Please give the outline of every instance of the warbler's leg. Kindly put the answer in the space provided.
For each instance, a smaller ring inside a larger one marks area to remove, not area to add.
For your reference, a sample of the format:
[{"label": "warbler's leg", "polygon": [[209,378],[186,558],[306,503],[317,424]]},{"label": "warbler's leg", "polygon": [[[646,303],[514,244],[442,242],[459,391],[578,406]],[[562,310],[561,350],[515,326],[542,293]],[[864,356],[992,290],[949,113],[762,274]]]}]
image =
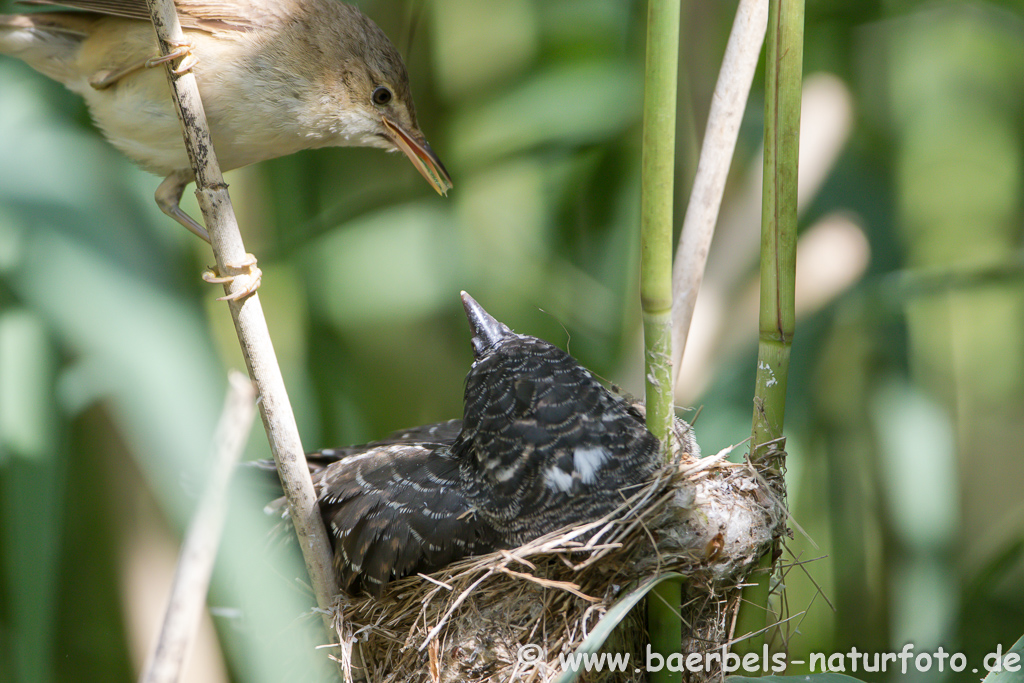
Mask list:
[{"label": "warbler's leg", "polygon": [[[210,243],[208,232],[179,207],[179,203],[186,185],[195,179],[191,170],[179,170],[168,175],[158,188],[155,194],[156,202],[163,212],[174,219],[191,232]],[[220,298],[218,300],[236,300],[252,294],[260,286],[262,274],[261,270],[256,266],[257,260],[252,254],[247,254],[240,263],[225,263],[226,268],[230,271],[240,271],[232,274],[220,274],[213,266],[202,274],[204,281],[215,284],[222,284],[232,282],[238,277],[245,277],[249,280],[245,288]]]},{"label": "warbler's leg", "polygon": [[167,215],[175,220],[185,228],[205,241],[209,243],[210,239],[207,230],[180,208],[180,201],[186,185],[195,179],[191,170],[179,170],[169,174],[158,187],[155,193],[155,200],[160,209]]}]

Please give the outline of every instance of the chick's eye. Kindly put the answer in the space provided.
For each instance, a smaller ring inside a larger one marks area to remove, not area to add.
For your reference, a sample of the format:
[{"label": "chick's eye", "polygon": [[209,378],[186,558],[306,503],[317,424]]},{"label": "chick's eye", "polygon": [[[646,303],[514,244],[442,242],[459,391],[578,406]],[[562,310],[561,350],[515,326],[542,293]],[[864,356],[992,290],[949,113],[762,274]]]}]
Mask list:
[{"label": "chick's eye", "polygon": [[379,86],[372,92],[372,99],[375,104],[383,106],[391,102],[393,95],[390,89],[383,86]]}]

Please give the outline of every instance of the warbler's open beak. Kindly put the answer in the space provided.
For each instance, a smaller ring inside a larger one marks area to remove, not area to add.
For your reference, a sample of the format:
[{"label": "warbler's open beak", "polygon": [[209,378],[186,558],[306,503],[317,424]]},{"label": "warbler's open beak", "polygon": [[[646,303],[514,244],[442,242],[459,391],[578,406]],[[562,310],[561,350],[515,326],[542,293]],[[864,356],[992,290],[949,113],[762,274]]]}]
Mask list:
[{"label": "warbler's open beak", "polygon": [[399,125],[384,116],[382,120],[392,142],[406,155],[421,174],[439,194],[446,195],[447,191],[452,188],[452,182],[448,173],[440,160],[433,151],[424,138],[416,139]]}]

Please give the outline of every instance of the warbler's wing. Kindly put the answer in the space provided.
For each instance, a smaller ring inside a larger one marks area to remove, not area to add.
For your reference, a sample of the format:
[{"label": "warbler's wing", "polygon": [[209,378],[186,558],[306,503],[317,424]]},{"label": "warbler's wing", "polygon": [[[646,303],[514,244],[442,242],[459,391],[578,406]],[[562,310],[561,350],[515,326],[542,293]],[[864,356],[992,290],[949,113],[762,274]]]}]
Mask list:
[{"label": "warbler's wing", "polygon": [[436,569],[468,555],[492,550],[495,546],[494,532],[478,518],[460,486],[458,462],[450,455],[449,445],[393,443],[374,448],[332,464],[313,476],[325,525],[334,540],[335,556],[344,587],[360,586],[379,596],[389,580],[416,572]]},{"label": "warbler's wing", "polygon": [[[253,30],[281,16],[280,3],[267,0],[248,0],[244,2],[219,2],[215,0],[174,0],[182,27],[208,31],[225,30]],[[22,0],[19,4],[68,7],[98,14],[147,21],[151,20],[146,0]]]}]

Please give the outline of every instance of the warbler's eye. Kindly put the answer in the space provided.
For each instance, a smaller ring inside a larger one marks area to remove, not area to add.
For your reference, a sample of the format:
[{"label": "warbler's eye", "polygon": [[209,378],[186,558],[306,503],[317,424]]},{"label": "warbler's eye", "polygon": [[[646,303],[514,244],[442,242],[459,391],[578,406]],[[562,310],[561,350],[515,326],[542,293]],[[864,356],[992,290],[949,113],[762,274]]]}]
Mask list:
[{"label": "warbler's eye", "polygon": [[375,104],[383,106],[391,102],[393,95],[390,89],[384,86],[379,86],[372,92],[372,99]]}]

